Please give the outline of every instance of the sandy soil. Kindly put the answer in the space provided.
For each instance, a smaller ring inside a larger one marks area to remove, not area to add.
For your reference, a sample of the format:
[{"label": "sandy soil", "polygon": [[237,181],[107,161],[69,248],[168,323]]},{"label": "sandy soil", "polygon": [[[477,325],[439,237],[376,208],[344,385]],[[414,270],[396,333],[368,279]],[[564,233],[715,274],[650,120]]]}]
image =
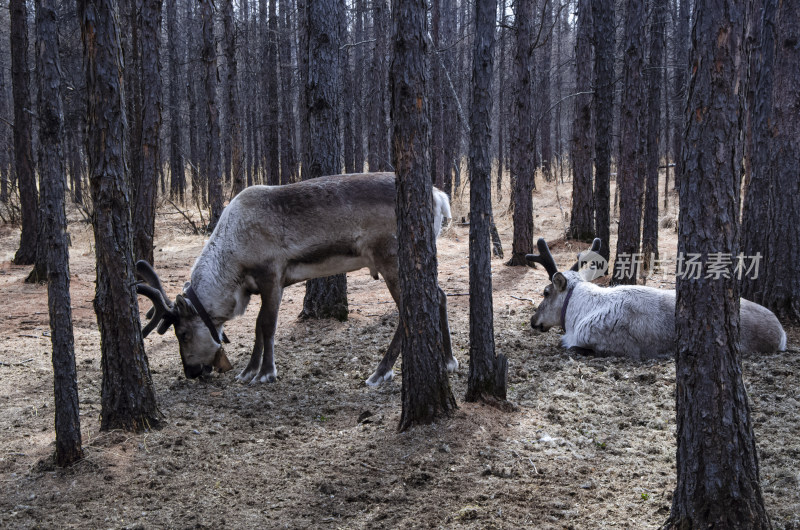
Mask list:
[{"label": "sandy soil", "polygon": [[[396,325],[397,313],[385,288],[362,271],[348,275],[351,318],[346,322],[297,322],[304,291],[302,284],[286,290],[277,336],[278,383],[262,386],[242,386],[234,381],[235,371],[200,382],[183,378],[173,333],[145,339],[160,406],[167,419],[164,429],[139,435],[98,431],[100,387],[99,336],[93,311],[94,261],[90,228],[70,212],[72,291],[85,461],[68,470],[54,469],[47,461],[53,450],[52,385],[46,288],[22,283],[29,269],[9,264],[18,243],[18,230],[0,226],[0,287],[4,301],[0,322],[0,484],[0,527],[216,528],[229,527],[340,528],[460,527],[467,528],[655,528],[667,518],[675,477],[674,365],[670,362],[646,362],[574,356],[560,348],[558,333],[535,334],[528,321],[547,281],[544,270],[507,267],[497,258],[492,262],[497,350],[509,357],[510,398],[519,409],[508,414],[489,407],[463,403],[468,359],[468,227],[454,225],[439,242],[440,282],[448,294],[454,350],[463,367],[450,378],[460,408],[452,418],[402,434],[396,431],[400,410],[400,377],[374,390],[363,383],[380,359]],[[767,507],[776,528],[800,528],[800,417],[800,329],[789,328],[789,353],[744,357],[744,375],[751,398]],[[168,294],[176,295],[204,241],[167,205],[159,216],[156,261]],[[536,193],[536,233],[555,240],[564,228],[562,212],[569,212],[569,185],[550,186]],[[259,302],[255,300],[244,316],[226,326],[231,361],[240,369],[249,356]],[[562,242],[552,246],[560,267],[569,266],[579,247]],[[500,203],[496,210],[505,250],[510,252],[511,224]],[[674,253],[676,241],[673,227],[661,229],[661,253]],[[452,205],[457,219],[466,211],[466,196],[458,196]],[[654,283],[669,288],[669,277]]]}]

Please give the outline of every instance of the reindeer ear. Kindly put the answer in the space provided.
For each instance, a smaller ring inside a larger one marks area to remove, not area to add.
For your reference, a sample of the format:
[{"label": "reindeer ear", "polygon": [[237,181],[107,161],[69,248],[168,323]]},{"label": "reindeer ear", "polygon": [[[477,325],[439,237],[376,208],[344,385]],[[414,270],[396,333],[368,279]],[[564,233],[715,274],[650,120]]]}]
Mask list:
[{"label": "reindeer ear", "polygon": [[601,239],[599,238],[595,238],[590,249],[591,251],[595,252],[599,252],[601,249]]},{"label": "reindeer ear", "polygon": [[189,300],[188,300],[182,295],[177,295],[175,302],[175,308],[178,314],[182,318],[189,318],[194,316],[198,313],[196,310]]},{"label": "reindeer ear", "polygon": [[552,281],[555,287],[560,291],[565,290],[567,285],[567,278],[561,273],[559,272],[553,275]]}]

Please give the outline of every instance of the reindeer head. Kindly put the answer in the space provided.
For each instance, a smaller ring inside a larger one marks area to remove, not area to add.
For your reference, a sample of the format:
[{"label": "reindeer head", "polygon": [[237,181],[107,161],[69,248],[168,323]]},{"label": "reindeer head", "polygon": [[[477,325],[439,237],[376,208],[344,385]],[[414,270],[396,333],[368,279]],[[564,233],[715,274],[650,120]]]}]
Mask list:
[{"label": "reindeer head", "polygon": [[184,373],[187,378],[196,378],[202,375],[207,375],[214,369],[220,372],[229,371],[232,367],[223,350],[221,342],[227,342],[226,336],[217,337],[216,332],[212,333],[213,326],[205,322],[198,309],[187,294],[191,287],[188,281],[184,287],[184,293],[177,296],[174,302],[170,302],[155,271],[146,261],[138,261],[136,265],[136,274],[144,283],[137,283],[137,292],[149,298],[153,303],[153,308],[145,315],[151,320],[143,327],[142,334],[145,338],[153,329],[157,329],[158,333],[163,334],[172,326],[178,339],[180,356],[183,364]]},{"label": "reindeer head", "polygon": [[572,266],[570,270],[564,273],[559,272],[553,257],[544,239],[540,238],[537,242],[537,247],[540,255],[530,254],[526,255],[526,260],[531,266],[535,263],[541,264],[547,272],[552,283],[545,287],[543,294],[544,298],[537,308],[535,313],[531,319],[531,328],[544,332],[555,326],[564,326],[565,305],[576,282],[592,278],[585,278],[580,271],[581,264],[585,263],[590,252],[595,254],[600,250],[601,242],[599,238],[595,239],[591,248],[578,254],[578,261]]}]

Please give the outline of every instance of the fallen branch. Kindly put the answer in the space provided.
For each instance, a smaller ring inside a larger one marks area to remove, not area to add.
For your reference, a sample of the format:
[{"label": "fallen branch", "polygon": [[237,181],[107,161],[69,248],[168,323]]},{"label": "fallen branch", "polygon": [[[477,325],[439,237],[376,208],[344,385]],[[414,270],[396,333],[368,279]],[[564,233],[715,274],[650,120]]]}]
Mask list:
[{"label": "fallen branch", "polygon": [[[191,225],[194,235],[200,235],[200,232],[195,222],[169,198],[165,199],[177,210],[177,212],[181,214],[187,222]],[[202,218],[202,213],[201,216]]]},{"label": "fallen branch", "polygon": [[528,301],[534,304],[535,302],[533,299],[520,297],[513,295],[508,295],[515,299],[523,301]]}]

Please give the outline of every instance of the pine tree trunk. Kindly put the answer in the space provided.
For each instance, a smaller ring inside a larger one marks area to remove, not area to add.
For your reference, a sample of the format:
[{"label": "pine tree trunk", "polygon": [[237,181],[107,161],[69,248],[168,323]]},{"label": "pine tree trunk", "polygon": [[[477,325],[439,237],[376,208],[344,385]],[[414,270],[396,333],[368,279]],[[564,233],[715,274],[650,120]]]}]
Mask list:
[{"label": "pine tree trunk", "polygon": [[[8,158],[9,150],[9,139],[12,133],[12,128],[7,125],[4,121],[0,121],[0,203],[5,204],[8,202],[10,181],[9,174],[9,162]],[[8,113],[7,88],[6,87],[4,55],[0,55],[0,116],[7,117]]]},{"label": "pine tree trunk", "polygon": [[551,57],[554,32],[552,11],[555,6],[550,2],[545,2],[542,8],[542,35],[549,35],[540,52],[539,72],[540,84],[540,120],[539,135],[541,142],[541,164],[543,177],[548,182],[552,182],[553,178],[551,165],[553,156],[551,134],[552,127],[551,100],[550,92],[551,88],[550,78],[551,72]]},{"label": "pine tree trunk", "polygon": [[66,215],[64,210],[66,181],[63,156],[63,119],[58,30],[55,0],[36,0],[36,27],[37,75],[39,92],[37,114],[39,118],[39,165],[41,188],[40,205],[43,211],[42,237],[45,241],[49,306],[54,384],[56,447],[56,463],[60,466],[68,466],[82,458],[79,406],[69,285],[70,281]]},{"label": "pine tree trunk", "polygon": [[38,201],[32,149],[32,112],[30,90],[30,76],[28,64],[28,13],[26,0],[9,0],[11,35],[10,39],[11,61],[11,70],[14,116],[13,136],[16,180],[20,195],[22,228],[19,247],[12,262],[18,265],[29,265],[34,263],[37,251],[38,217]]},{"label": "pine tree trunk", "polygon": [[617,174],[617,184],[620,196],[619,207],[619,221],[616,254],[612,284],[637,284],[640,270],[636,263],[640,259],[641,241],[642,206],[645,176],[645,150],[646,146],[645,105],[646,86],[644,75],[644,51],[645,47],[644,30],[646,19],[645,2],[638,0],[628,0],[626,4],[623,49],[623,102],[620,111],[620,152]]},{"label": "pine tree trunk", "polygon": [[391,70],[391,102],[393,160],[397,176],[397,211],[399,276],[402,300],[400,310],[401,348],[403,359],[402,409],[399,427],[401,431],[417,424],[430,423],[440,416],[450,414],[456,407],[445,368],[445,357],[439,317],[439,290],[437,282],[436,235],[433,231],[432,186],[430,175],[430,128],[427,95],[428,72],[427,17],[425,2],[421,0],[395,0],[393,8],[394,36],[394,57]]},{"label": "pine tree trunk", "polygon": [[[738,283],[734,276],[715,278],[706,274],[696,278],[678,274],[676,286],[676,321],[677,343],[676,380],[677,438],[677,480],[670,517],[664,528],[770,528],[761,492],[758,459],[746,391],[742,379],[739,347],[740,305]],[[743,93],[736,84],[743,62],[744,10],[740,3],[729,0],[698,0],[696,4],[692,52],[692,68],[686,117],[685,144],[697,147],[684,153],[684,172],[680,179],[679,254],[699,253],[703,262],[713,253],[738,254],[738,225],[742,148],[739,140]]]},{"label": "pine tree trunk", "polygon": [[[339,66],[340,32],[338,10],[343,7],[338,0],[313,0],[307,5],[306,40],[308,47],[308,75],[306,87],[306,111],[309,135],[309,164],[305,178],[314,178],[341,173],[341,151],[339,131],[339,110],[340,90]],[[301,318],[335,318],[341,321],[347,320],[348,312],[346,274],[306,281],[306,291]]]},{"label": "pine tree trunk", "polygon": [[[364,143],[365,100],[364,95],[364,71],[366,71],[364,45],[361,44],[355,47],[354,54],[353,77],[351,81],[355,87],[353,104],[354,108],[354,155],[356,172],[364,171],[365,158]],[[362,43],[365,39],[364,21],[366,9],[365,0],[355,0],[355,42]]]},{"label": "pine tree trunk", "polygon": [[179,62],[184,55],[181,48],[181,40],[178,34],[177,13],[177,1],[166,1],[166,7],[169,66],[168,72],[169,80],[168,99],[170,122],[169,138],[170,150],[170,197],[183,203],[185,191],[185,169],[181,149],[181,128],[183,120],[180,112],[181,102],[179,97],[181,84],[179,72],[180,67]]},{"label": "pine tree trunk", "polygon": [[800,252],[800,133],[800,126],[797,119],[797,109],[800,102],[800,55],[796,46],[792,46],[800,33],[800,8],[796,4],[766,0],[761,37],[757,47],[760,51],[750,83],[754,85],[754,106],[751,111],[752,141],[751,176],[745,199],[742,224],[742,250],[745,256],[762,255],[758,274],[744,275],[742,279],[742,296],[768,307],[780,318],[796,322],[800,321],[800,280],[795,272]]},{"label": "pine tree trunk", "polygon": [[275,185],[288,183],[288,178],[280,176],[280,165],[279,150],[280,146],[279,131],[279,115],[280,105],[278,99],[278,49],[277,38],[278,26],[276,0],[269,0],[268,5],[267,60],[267,75],[265,82],[268,101],[267,114],[269,122],[266,139],[267,145],[267,184]]},{"label": "pine tree trunk", "polygon": [[533,95],[531,85],[533,54],[533,29],[535,4],[534,0],[518,0],[516,4],[516,52],[514,61],[515,83],[517,95],[514,116],[514,133],[512,139],[512,162],[511,166],[514,189],[512,256],[507,265],[514,266],[527,266],[525,255],[533,252],[533,214],[532,191],[535,186],[534,181],[535,164],[534,157],[535,148],[532,113],[533,109]]},{"label": "pine tree trunk", "polygon": [[101,363],[103,374],[102,389],[101,430],[121,429],[138,431],[158,426],[162,419],[157,404],[141,334],[131,244],[131,223],[124,155],[125,122],[122,79],[123,58],[118,24],[119,18],[115,0],[79,0],[78,4],[83,38],[88,100],[87,115],[87,147],[91,190],[94,209],[93,225],[95,237],[97,280],[94,305],[101,334]]},{"label": "pine tree trunk", "polygon": [[486,400],[492,402],[506,399],[506,364],[504,356],[495,356],[491,270],[490,229],[492,224],[491,181],[492,158],[491,153],[492,93],[494,38],[497,0],[478,0],[476,4],[475,16],[476,24],[474,41],[472,82],[473,86],[472,105],[470,117],[470,234],[469,238],[470,324],[470,366],[466,401]]},{"label": "pine tree trunk", "polygon": [[678,181],[683,172],[683,156],[682,152],[685,120],[685,112],[687,100],[687,76],[690,67],[688,56],[689,49],[690,11],[691,0],[676,0],[678,4],[678,18],[676,22],[674,52],[675,61],[674,86],[674,105],[676,117],[673,127],[672,137],[673,141],[673,153],[675,165],[675,189],[680,185]]},{"label": "pine tree trunk", "polygon": [[375,41],[373,51],[373,61],[371,69],[370,110],[368,152],[369,172],[389,170],[388,133],[388,121],[386,112],[387,92],[387,36],[392,33],[387,20],[388,14],[386,0],[372,0],[373,8],[373,37]]},{"label": "pine tree trunk", "polygon": [[223,21],[225,40],[225,50],[227,65],[227,91],[228,95],[227,116],[227,136],[230,142],[231,178],[234,196],[244,189],[243,152],[242,127],[239,108],[242,103],[239,96],[238,73],[238,63],[236,55],[236,48],[237,44],[236,37],[237,31],[234,18],[233,7],[233,0],[223,0]]},{"label": "pine tree trunk", "polygon": [[152,264],[154,259],[153,253],[154,241],[155,210],[157,195],[158,174],[161,163],[159,146],[162,117],[161,112],[160,41],[162,22],[162,0],[142,0],[141,9],[141,64],[142,68],[141,93],[142,128],[141,135],[141,159],[142,169],[135,194],[135,201],[132,206],[134,253],[135,260],[144,260]]},{"label": "pine tree trunk", "polygon": [[218,72],[214,28],[214,13],[215,9],[213,0],[200,0],[200,6],[202,21],[202,34],[203,38],[202,59],[204,66],[204,83],[207,124],[205,134],[208,149],[207,154],[208,178],[208,199],[211,209],[208,229],[212,232],[223,210],[222,183],[222,168],[220,138],[219,111],[217,103],[217,86]]},{"label": "pine tree trunk", "polygon": [[199,204],[202,197],[202,183],[199,171],[200,159],[199,129],[200,115],[198,107],[198,98],[197,81],[199,70],[196,64],[198,53],[196,35],[201,32],[201,26],[198,22],[197,11],[192,9],[194,2],[187,2],[186,21],[188,37],[186,58],[187,70],[187,93],[189,117],[189,136],[190,170],[192,189],[192,199],[194,204]]},{"label": "pine tree trunk", "polygon": [[658,230],[659,208],[658,198],[659,192],[658,184],[660,160],[661,116],[664,48],[666,39],[666,18],[668,7],[668,0],[654,0],[651,10],[650,49],[646,79],[647,83],[647,109],[646,113],[647,125],[645,201],[644,208],[642,243],[642,253],[646,268],[651,269],[653,258],[658,259]]},{"label": "pine tree trunk", "polygon": [[595,176],[593,201],[595,236],[601,238],[603,244],[599,253],[608,261],[610,254],[610,173],[612,132],[613,126],[615,39],[615,0],[591,0],[595,43],[594,72],[594,88]]},{"label": "pine tree trunk", "polygon": [[297,180],[297,156],[295,152],[295,131],[294,98],[292,90],[293,84],[292,74],[294,70],[292,56],[292,43],[291,34],[292,28],[288,0],[280,0],[281,26],[279,45],[279,55],[281,79],[280,92],[281,108],[282,114],[280,128],[281,154],[281,183],[293,182]]},{"label": "pine tree trunk", "polygon": [[573,199],[568,237],[581,241],[588,241],[594,238],[592,157],[593,151],[592,120],[592,94],[591,63],[592,51],[591,47],[592,33],[592,0],[579,0],[578,4],[576,42],[575,46],[576,64],[575,110],[571,141],[571,156],[573,168]]}]

